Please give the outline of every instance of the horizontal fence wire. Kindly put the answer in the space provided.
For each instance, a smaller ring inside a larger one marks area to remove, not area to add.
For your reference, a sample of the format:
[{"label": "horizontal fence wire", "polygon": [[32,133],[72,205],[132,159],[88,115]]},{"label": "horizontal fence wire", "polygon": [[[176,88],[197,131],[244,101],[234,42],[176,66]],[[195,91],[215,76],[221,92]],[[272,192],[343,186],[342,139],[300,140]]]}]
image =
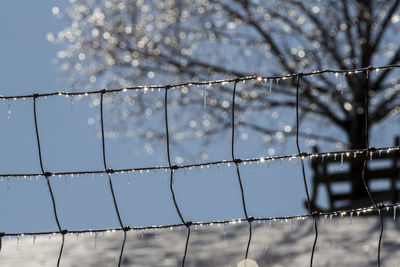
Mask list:
[{"label": "horizontal fence wire", "polygon": [[[131,173],[137,173],[144,174],[153,171],[167,171],[171,169],[178,170],[178,169],[189,170],[196,168],[208,168],[212,166],[218,166],[227,165],[228,167],[236,161],[240,164],[264,163],[268,163],[281,160],[291,160],[308,158],[311,160],[315,158],[319,158],[322,160],[336,160],[356,158],[367,153],[372,158],[387,154],[400,152],[400,146],[390,146],[386,147],[370,147],[366,149],[353,149],[313,153],[305,152],[301,152],[301,154],[292,154],[276,156],[272,156],[248,158],[241,158],[212,161],[201,163],[186,164],[182,165],[162,166],[154,166],[135,168],[131,168],[113,169],[109,168],[105,170],[67,171],[61,172],[47,172],[49,176],[57,177],[66,176],[78,177],[82,175],[98,175],[112,173],[118,174]],[[0,176],[4,181],[4,178],[13,178],[17,179],[21,178],[38,177],[45,176],[41,173],[2,173]]]},{"label": "horizontal fence wire", "polygon": [[[154,85],[129,87],[114,89],[104,89],[86,92],[65,92],[61,91],[46,93],[9,96],[0,96],[4,100],[12,100],[33,98],[33,108],[34,122],[41,173],[30,173],[0,174],[1,179],[8,178],[28,178],[45,176],[51,198],[55,220],[59,231],[37,232],[28,232],[8,233],[0,232],[0,251],[3,237],[15,237],[49,235],[62,235],[62,242],[56,266],[59,266],[65,241],[64,236],[68,234],[101,233],[123,231],[124,235],[121,247],[118,265],[120,267],[128,231],[157,229],[178,228],[183,226],[187,228],[187,236],[181,265],[184,266],[190,238],[191,226],[200,226],[247,222],[249,226],[249,236],[245,253],[245,260],[247,260],[252,237],[252,222],[266,222],[296,220],[312,218],[315,236],[310,259],[310,267],[313,265],[313,259],[318,237],[317,219],[321,216],[328,217],[349,215],[351,218],[355,212],[358,215],[378,211],[381,226],[378,247],[377,265],[380,266],[380,259],[383,230],[383,224],[382,211],[392,208],[395,218],[396,210],[400,203],[390,204],[377,204],[372,196],[366,180],[367,179],[366,166],[369,157],[379,157],[383,153],[400,152],[400,146],[384,147],[379,148],[369,147],[369,135],[368,130],[369,120],[368,116],[369,96],[368,91],[369,75],[371,71],[388,71],[395,68],[400,68],[400,65],[387,65],[378,67],[369,67],[346,70],[323,70],[305,73],[288,74],[276,76],[252,76],[221,80],[205,81],[194,81],[171,85]],[[302,152],[299,143],[299,104],[300,100],[299,89],[300,79],[305,76],[321,75],[325,73],[340,74],[349,74],[365,72],[367,84],[365,88],[365,103],[364,108],[366,129],[365,134],[366,144],[364,149],[334,151],[315,153]],[[197,85],[227,84],[233,82],[231,125],[231,159],[183,165],[172,165],[170,157],[168,114],[168,90],[178,87]],[[140,168],[120,169],[112,169],[107,167],[105,139],[104,134],[103,96],[107,93],[124,92],[130,90],[141,90],[146,91],[156,89],[165,90],[164,105],[167,155],[168,159],[168,166],[153,166]],[[42,159],[36,109],[36,99],[40,97],[63,96],[67,97],[74,96],[84,96],[100,94],[100,108],[102,151],[104,170],[65,172],[53,172],[45,171]],[[263,82],[279,79],[296,79],[296,140],[297,154],[243,159],[235,157],[235,103],[236,86],[238,82],[252,80]],[[235,166],[241,194],[242,206],[245,218],[230,220],[198,222],[185,221],[176,200],[173,186],[174,174],[175,170],[184,169],[201,168],[225,164],[229,166],[232,162]],[[249,163],[261,163],[285,159],[300,159],[305,190],[309,210],[309,214],[278,217],[271,217],[255,218],[248,215],[239,165]],[[72,230],[62,229],[57,215],[56,202],[51,186],[49,178],[54,176],[77,175],[89,175],[107,174],[111,194],[120,228]],[[139,173],[162,170],[170,172],[170,192],[177,213],[181,221],[181,224],[159,225],[136,227],[123,225],[112,183],[111,174],[140,172]],[[347,209],[325,212],[313,210],[309,195],[304,166],[305,158],[337,159],[339,154],[342,162],[344,157],[348,159],[356,158],[359,153],[364,159],[362,180],[373,206],[354,209]]]},{"label": "horizontal fence wire", "polygon": [[[264,222],[288,222],[298,220],[304,220],[308,218],[322,218],[325,220],[337,217],[343,218],[345,216],[353,217],[356,216],[368,215],[374,212],[382,211],[386,210],[388,213],[392,208],[395,216],[400,205],[400,201],[399,203],[389,204],[380,204],[377,208],[373,206],[351,209],[344,209],[333,211],[324,212],[316,211],[312,213],[285,216],[265,217],[251,217],[252,221],[261,223]],[[169,229],[174,229],[182,227],[186,227],[186,225],[181,223],[176,224],[157,225],[143,226],[138,226],[132,227],[128,226],[123,229],[119,227],[115,228],[88,229],[80,230],[63,230],[64,234],[107,233],[111,233],[125,231],[139,231],[146,230]],[[200,227],[205,226],[216,226],[224,224],[230,224],[235,225],[247,222],[246,218],[236,218],[238,219],[205,221],[199,222],[192,222],[191,225]],[[62,232],[56,231],[45,231],[41,232],[18,232],[12,233],[0,232],[0,237],[10,237],[8,238],[17,237],[40,236],[58,235],[63,233]]]},{"label": "horizontal fence wire", "polygon": [[[388,71],[388,70],[400,68],[400,64],[394,64],[390,65],[386,65],[373,67],[372,66],[368,67],[349,69],[335,70],[327,69],[310,72],[286,74],[271,76],[265,76],[257,75],[235,78],[224,79],[205,81],[191,81],[175,84],[168,85],[170,89],[186,86],[191,86],[195,85],[202,86],[231,83],[241,81],[249,81],[254,80],[259,82],[278,79],[283,80],[296,78],[301,75],[302,77],[309,76],[320,75],[325,73],[338,74],[350,74],[368,71]],[[65,91],[57,91],[46,93],[35,93],[23,95],[18,95],[8,96],[0,95],[0,99],[8,100],[12,100],[43,97],[60,96],[85,96],[106,93],[124,92],[134,90],[145,91],[157,89],[165,89],[166,85],[148,85],[144,86],[134,86],[111,89],[105,89],[89,91],[73,91],[69,92]]]}]

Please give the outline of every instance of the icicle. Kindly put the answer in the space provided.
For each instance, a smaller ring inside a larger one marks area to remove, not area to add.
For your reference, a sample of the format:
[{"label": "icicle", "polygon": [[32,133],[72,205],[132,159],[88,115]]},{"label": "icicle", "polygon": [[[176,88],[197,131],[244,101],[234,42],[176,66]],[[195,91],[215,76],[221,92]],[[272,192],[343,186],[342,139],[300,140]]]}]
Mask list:
[{"label": "icicle", "polygon": [[344,73],[342,73],[342,75],[341,79],[342,77],[341,82],[341,94],[343,94],[344,90]]},{"label": "icicle", "polygon": [[204,86],[203,95],[203,106],[204,110],[206,110],[207,100],[207,86]]},{"label": "icicle", "polygon": [[343,171],[343,156],[344,156],[342,152],[341,155],[341,165],[340,170]]},{"label": "icicle", "polygon": [[74,113],[74,101],[73,103],[74,98],[72,95],[70,98],[70,103],[71,113]]},{"label": "icicle", "polygon": [[326,226],[326,223],[328,215],[324,215],[324,223]]},{"label": "icicle", "polygon": [[336,161],[337,155],[335,152],[334,157],[334,161]]},{"label": "icicle", "polygon": [[7,189],[9,192],[10,188],[10,177],[7,177]]},{"label": "icicle", "polygon": [[130,177],[130,172],[128,172],[127,176],[128,175],[127,179],[127,183],[129,186],[131,182]]},{"label": "icicle", "polygon": [[353,212],[350,212],[350,217],[349,215],[350,219],[350,226],[352,223]]},{"label": "icicle", "polygon": [[294,231],[294,218],[292,218],[291,221],[291,230]]},{"label": "icicle", "polygon": [[17,238],[17,245],[16,250],[18,250],[19,246],[20,237],[18,235]]},{"label": "icicle", "polygon": [[225,240],[226,234],[226,224],[224,224],[223,227],[224,228],[223,231],[223,237]]},{"label": "icicle", "polygon": [[323,153],[322,158],[322,162],[323,164],[324,160],[325,155]]},{"label": "icicle", "polygon": [[94,242],[94,246],[96,250],[97,247],[97,242],[98,236],[98,232],[96,232],[95,235]]},{"label": "icicle", "polygon": [[274,80],[270,79],[269,82],[270,82],[270,86],[269,89],[271,95],[272,93],[272,81]]},{"label": "icicle", "polygon": [[397,219],[396,218],[396,208],[398,207],[394,206],[393,209],[393,220]]},{"label": "icicle", "polygon": [[370,160],[372,160],[373,153],[371,151],[370,154]]},{"label": "icicle", "polygon": [[157,229],[154,229],[154,238],[156,241],[157,237]]},{"label": "icicle", "polygon": [[7,118],[10,119],[11,115],[11,101],[12,100],[8,99],[8,105]]},{"label": "icicle", "polygon": [[32,245],[34,245],[36,241],[36,235],[34,235],[33,238]]},{"label": "icicle", "polygon": [[144,230],[142,229],[141,236],[142,240],[144,236]]}]

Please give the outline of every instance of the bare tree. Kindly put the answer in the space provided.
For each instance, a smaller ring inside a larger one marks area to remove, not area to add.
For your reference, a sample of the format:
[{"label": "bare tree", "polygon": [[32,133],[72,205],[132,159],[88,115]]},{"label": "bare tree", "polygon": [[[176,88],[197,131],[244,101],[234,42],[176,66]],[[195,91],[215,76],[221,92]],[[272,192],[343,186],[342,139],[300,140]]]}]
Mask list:
[{"label": "bare tree", "polygon": [[[76,88],[93,86],[122,87],[135,84],[179,82],[189,80],[204,80],[257,74],[272,75],[310,71],[327,68],[336,69],[350,69],[374,65],[395,64],[400,62],[400,15],[399,0],[312,0],[308,1],[290,0],[271,1],[253,0],[115,0],[74,0],[65,11],[53,10],[56,15],[70,22],[70,26],[54,36],[50,33],[47,38],[66,44],[66,48],[58,53],[59,67],[72,73],[71,80]],[[340,134],[336,137],[316,132],[302,131],[301,136],[331,142],[338,146],[356,149],[365,147],[365,125],[364,102],[367,86],[370,98],[369,127],[373,127],[386,118],[400,111],[398,84],[393,82],[393,70],[383,70],[369,77],[367,85],[366,73],[339,76],[321,75],[302,80],[301,97],[302,120],[325,120]],[[227,84],[189,94],[187,88],[177,91],[171,99],[171,105],[178,105],[184,108],[191,107],[195,113],[201,111],[204,101],[210,106],[208,118],[198,115],[196,119],[182,118],[175,125],[175,142],[185,138],[211,137],[229,129],[229,101],[232,90]],[[280,112],[295,105],[294,81],[285,80],[270,84],[252,84],[239,95],[238,113],[255,112]],[[163,131],[155,129],[139,132],[135,127],[123,126],[118,122],[134,118],[138,122],[159,113],[163,106],[162,102],[149,96],[138,94],[129,97],[114,96],[114,101],[120,101],[120,108],[115,110],[117,132],[143,136],[152,140],[163,140]],[[265,141],[278,140],[293,133],[293,128],[288,124],[279,125],[247,119],[239,121],[242,128],[262,133]],[[360,174],[360,166],[356,164],[352,167],[355,174]],[[273,86],[273,94],[269,93],[268,86]],[[360,185],[354,185],[354,193]]]}]

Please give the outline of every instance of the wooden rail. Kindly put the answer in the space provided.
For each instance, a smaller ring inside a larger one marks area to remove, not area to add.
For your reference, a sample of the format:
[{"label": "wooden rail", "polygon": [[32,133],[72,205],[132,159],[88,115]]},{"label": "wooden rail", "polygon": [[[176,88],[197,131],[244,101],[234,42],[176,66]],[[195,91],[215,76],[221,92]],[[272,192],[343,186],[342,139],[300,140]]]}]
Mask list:
[{"label": "wooden rail", "polygon": [[[358,193],[364,188],[353,188],[359,179],[361,183],[361,175],[360,171],[351,171],[350,164],[362,164],[366,155],[356,155],[336,155],[336,157],[328,157],[324,159],[314,157],[311,161],[311,167],[313,171],[312,181],[313,187],[311,197],[311,204],[314,209],[321,211],[331,211],[346,208],[356,208],[366,204],[370,201],[367,195]],[[400,180],[400,151],[393,151],[389,153],[376,151],[369,155],[366,173],[366,179],[369,184],[375,181],[389,181],[390,187],[386,189],[375,189],[374,186],[370,187],[373,197],[379,202],[388,202],[395,203],[399,201],[400,197],[400,189],[396,182]],[[321,187],[326,189],[329,207],[326,209],[321,208],[317,203],[319,190]],[[346,192],[338,192],[334,190],[333,185],[349,185],[350,191]],[[400,143],[400,138],[396,137],[394,142],[397,147]],[[314,152],[318,152],[317,147],[314,147]],[[376,167],[371,165],[377,165]]]}]

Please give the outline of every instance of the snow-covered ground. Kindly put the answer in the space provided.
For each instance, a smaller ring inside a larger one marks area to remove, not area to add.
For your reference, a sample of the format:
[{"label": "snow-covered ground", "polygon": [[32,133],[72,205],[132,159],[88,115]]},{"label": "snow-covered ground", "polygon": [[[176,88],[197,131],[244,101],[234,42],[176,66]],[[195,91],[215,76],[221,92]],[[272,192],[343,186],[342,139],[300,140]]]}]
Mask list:
[{"label": "snow-covered ground", "polygon": [[[328,220],[319,219],[319,237],[313,266],[376,266],[377,249],[379,233],[379,222],[377,217],[366,217],[354,218],[345,217]],[[254,223],[254,234],[249,253],[249,257],[257,262],[259,266],[309,266],[310,254],[314,236],[312,226],[312,221],[308,219],[303,221],[264,223]],[[192,230],[186,266],[236,266],[243,259],[246,247],[248,235],[247,223],[233,225],[204,227]],[[170,230],[137,232],[133,231],[128,233],[123,260],[123,266],[180,266],[180,261],[183,255],[186,232],[185,228]],[[118,260],[123,234],[119,233],[110,233],[95,235],[67,235],[62,259],[61,266],[116,266]],[[4,239],[2,251],[0,253],[0,266],[39,266],[43,267],[56,265],[61,238],[56,236],[36,238],[34,244],[32,237],[19,239]],[[400,224],[399,219],[386,218],[381,258],[383,267],[400,267]]]}]

